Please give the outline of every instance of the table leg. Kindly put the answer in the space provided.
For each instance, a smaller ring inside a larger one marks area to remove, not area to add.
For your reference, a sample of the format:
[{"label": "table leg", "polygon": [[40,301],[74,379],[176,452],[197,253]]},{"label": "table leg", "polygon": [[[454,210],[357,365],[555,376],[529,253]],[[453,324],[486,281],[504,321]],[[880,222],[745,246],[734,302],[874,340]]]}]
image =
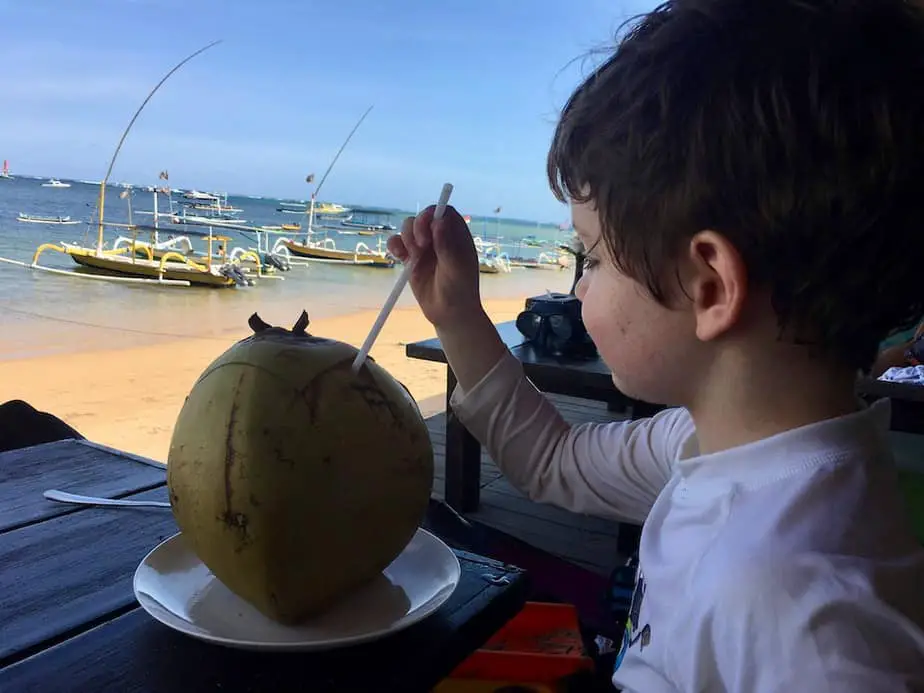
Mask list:
[{"label": "table leg", "polygon": [[449,404],[449,400],[457,382],[453,370],[447,365],[445,476],[444,494],[446,502],[458,512],[468,512],[476,510],[479,504],[481,448],[480,444],[457,418]]},{"label": "table leg", "polygon": [[642,530],[642,526],[628,523],[620,523],[618,528],[617,541],[617,551],[623,557],[627,557],[633,555],[638,549]]}]

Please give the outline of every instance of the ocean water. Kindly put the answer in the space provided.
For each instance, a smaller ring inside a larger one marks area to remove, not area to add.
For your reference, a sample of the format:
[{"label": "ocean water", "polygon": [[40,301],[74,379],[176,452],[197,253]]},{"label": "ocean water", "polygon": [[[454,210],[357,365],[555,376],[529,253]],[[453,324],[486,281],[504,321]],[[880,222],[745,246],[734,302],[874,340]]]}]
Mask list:
[{"label": "ocean water", "polygon": [[[290,326],[303,308],[314,318],[380,308],[401,268],[384,269],[316,263],[294,267],[280,279],[261,280],[254,287],[227,289],[164,287],[95,281],[31,270],[0,262],[0,360],[80,350],[125,347],[183,338],[211,337],[241,330],[250,314],[258,311],[267,322]],[[29,263],[39,244],[64,241],[95,244],[96,228],[87,223],[95,217],[99,186],[70,180],[71,188],[42,188],[43,179],[20,177],[0,181],[0,257]],[[510,273],[480,275],[482,296],[486,299],[523,297],[549,291],[568,291],[571,281],[571,271],[513,269]],[[494,241],[499,237],[502,251],[512,256],[536,257],[541,250],[521,244],[527,235],[553,243],[567,238],[554,226],[514,220],[475,217],[470,224],[473,234]],[[230,196],[229,204],[244,210],[239,216],[252,226],[300,222],[307,227],[305,217],[277,212],[278,199]],[[120,197],[121,187],[109,186],[106,195],[106,222],[128,222],[128,202]],[[17,220],[19,213],[70,217],[83,223],[69,226],[24,223]],[[61,253],[44,252],[39,264],[67,270],[77,269],[72,260]],[[238,232],[216,227],[214,232],[232,237],[229,247],[255,248],[256,240]],[[133,211],[153,209],[153,194],[136,188],[132,197]],[[358,240],[375,247],[375,237],[333,235],[338,247],[353,248]],[[391,210],[390,222],[399,228],[402,219],[414,211]],[[413,305],[413,295],[406,289],[397,306]],[[109,248],[119,234],[117,229],[107,229],[106,240]],[[151,217],[133,214],[134,223],[151,223]],[[361,205],[361,201],[341,201],[347,206]],[[184,227],[202,231],[206,227]]]}]

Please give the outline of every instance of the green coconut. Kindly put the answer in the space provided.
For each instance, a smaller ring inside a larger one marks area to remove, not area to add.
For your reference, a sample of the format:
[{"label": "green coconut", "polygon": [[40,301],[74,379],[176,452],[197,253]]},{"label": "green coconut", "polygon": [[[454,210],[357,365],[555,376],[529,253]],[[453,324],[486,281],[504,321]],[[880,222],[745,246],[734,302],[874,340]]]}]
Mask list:
[{"label": "green coconut", "polygon": [[248,320],[254,334],[234,344],[205,370],[188,395],[177,419],[168,454],[168,483],[172,511],[184,537],[198,557],[226,587],[274,621],[295,624],[321,613],[376,578],[409,544],[426,512],[434,472],[433,451],[426,426],[416,403],[405,387],[369,358],[357,375],[351,371],[357,349],[345,343],[307,334],[308,316],[304,311],[292,330],[269,326],[255,314]]}]

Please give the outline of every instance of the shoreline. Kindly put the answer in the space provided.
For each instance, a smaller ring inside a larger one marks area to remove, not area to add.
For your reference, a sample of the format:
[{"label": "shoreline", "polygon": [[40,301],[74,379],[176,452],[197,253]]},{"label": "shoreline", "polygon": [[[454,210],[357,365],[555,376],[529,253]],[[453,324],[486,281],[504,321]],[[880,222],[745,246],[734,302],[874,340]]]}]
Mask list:
[{"label": "shoreline", "polygon": [[[216,357],[249,332],[245,328],[186,338],[164,338],[157,343],[121,345],[103,349],[72,344],[68,352],[0,359],[0,382],[4,382],[3,400],[20,399],[65,421],[90,440],[161,461],[166,459],[173,427],[182,403],[197,378]],[[375,361],[406,386],[417,401],[425,418],[445,409],[446,365],[406,358],[405,344],[435,336],[435,331],[416,305],[394,309],[370,352]],[[358,310],[311,320],[308,332],[360,346],[377,316],[378,310]],[[485,299],[484,308],[495,323],[511,320],[523,309],[523,299]],[[269,323],[291,328],[268,313],[260,316]]]}]

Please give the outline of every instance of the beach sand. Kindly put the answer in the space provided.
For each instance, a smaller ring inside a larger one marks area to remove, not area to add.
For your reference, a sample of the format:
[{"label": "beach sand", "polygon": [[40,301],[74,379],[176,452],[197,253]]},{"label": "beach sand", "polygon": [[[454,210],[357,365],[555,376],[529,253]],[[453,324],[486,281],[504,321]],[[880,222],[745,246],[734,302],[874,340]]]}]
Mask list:
[{"label": "beach sand", "polygon": [[[175,420],[185,398],[197,378],[211,362],[247,331],[225,336],[177,340],[145,346],[85,351],[75,344],[72,353],[0,361],[0,381],[3,385],[2,400],[23,399],[38,409],[56,415],[91,440],[165,462]],[[371,352],[376,361],[410,389],[426,416],[444,410],[446,366],[405,357],[405,344],[434,336],[434,329],[416,307],[396,309],[387,321]],[[312,320],[309,332],[360,346],[376,317],[376,311],[367,311]],[[484,306],[495,323],[514,319],[523,307],[523,299],[487,299]],[[292,315],[261,313],[263,320],[291,328]]]}]

